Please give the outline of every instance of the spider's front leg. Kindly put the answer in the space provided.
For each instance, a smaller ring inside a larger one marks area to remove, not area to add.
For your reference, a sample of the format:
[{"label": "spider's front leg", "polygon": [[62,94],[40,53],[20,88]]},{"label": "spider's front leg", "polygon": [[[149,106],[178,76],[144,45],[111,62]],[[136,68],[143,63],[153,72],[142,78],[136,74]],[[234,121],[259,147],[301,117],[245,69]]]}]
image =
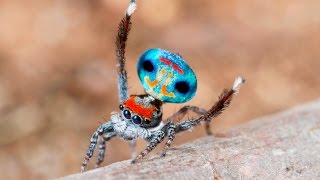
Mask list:
[{"label": "spider's front leg", "polygon": [[219,99],[206,113],[202,115],[198,118],[184,121],[177,124],[176,125],[175,133],[177,133],[191,129],[195,126],[200,124],[202,122],[210,122],[212,118],[216,117],[224,111],[230,104],[233,96],[237,94],[238,93],[241,86],[245,81],[246,80],[241,77],[237,77],[232,88],[230,89],[225,89],[219,97]]},{"label": "spider's front leg", "polygon": [[136,2],[132,0],[129,5],[126,11],[125,15],[122,19],[119,24],[117,37],[116,38],[116,51],[117,69],[118,91],[120,103],[122,103],[128,99],[128,84],[126,66],[125,67],[126,61],[125,53],[126,51],[126,46],[128,37],[131,27],[131,17],[134,12],[136,8]]},{"label": "spider's front leg", "polygon": [[115,136],[115,132],[113,131],[113,127],[112,122],[106,122],[98,127],[91,137],[90,142],[90,144],[83,162],[81,167],[81,171],[82,173],[85,169],[89,161],[89,160],[93,155],[97,142],[98,142],[99,136],[104,135],[104,140],[100,141],[99,153],[97,162],[96,166],[99,166],[103,160],[104,159],[105,149],[105,142],[103,142],[111,139],[111,138]]},{"label": "spider's front leg", "polygon": [[154,149],[158,144],[162,142],[165,136],[165,132],[161,130],[159,131],[157,131],[149,137],[148,136],[147,141],[149,141],[149,143],[145,149],[134,159],[130,162],[133,164],[135,163],[140,159],[141,159]]},{"label": "spider's front leg", "polygon": [[166,155],[167,150],[169,149],[175,137],[175,133],[176,135],[175,131],[176,127],[174,123],[171,120],[170,123],[169,121],[163,129],[166,129],[168,139],[165,145],[164,149],[161,154],[160,157],[165,157]]},{"label": "spider's front leg", "polygon": [[[116,49],[117,71],[118,91],[120,103],[122,103],[127,100],[129,96],[128,93],[128,86],[127,73],[125,63],[126,65],[126,60],[125,53],[128,36],[131,28],[131,17],[134,12],[136,8],[136,2],[135,0],[131,0],[131,1],[122,20],[120,21],[118,29],[118,33],[116,39]],[[129,143],[131,151],[131,156],[134,157],[136,153],[136,141],[134,140]]]},{"label": "spider's front leg", "polygon": [[102,135],[104,137],[100,138],[99,139],[99,151],[97,161],[95,167],[96,168],[98,168],[103,161],[105,156],[105,154],[106,142],[110,140],[111,138],[116,136],[116,133],[114,132],[110,132],[106,133]]}]

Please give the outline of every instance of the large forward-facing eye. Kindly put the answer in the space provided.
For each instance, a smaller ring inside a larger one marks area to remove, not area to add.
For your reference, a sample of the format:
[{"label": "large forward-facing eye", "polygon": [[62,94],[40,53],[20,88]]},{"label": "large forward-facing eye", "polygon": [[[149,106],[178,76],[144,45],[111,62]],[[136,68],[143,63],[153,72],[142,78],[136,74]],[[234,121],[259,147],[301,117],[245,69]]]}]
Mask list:
[{"label": "large forward-facing eye", "polygon": [[183,94],[185,94],[189,92],[190,88],[189,84],[188,83],[184,81],[179,81],[181,82],[177,82],[175,85],[175,90],[180,93]]},{"label": "large forward-facing eye", "polygon": [[142,65],[144,70],[148,72],[153,72],[154,70],[154,66],[150,60],[145,60]]},{"label": "large forward-facing eye", "polygon": [[126,119],[131,119],[131,115],[130,111],[126,110],[125,111],[124,109],[123,114]]},{"label": "large forward-facing eye", "polygon": [[135,124],[139,124],[140,125],[142,120],[140,119],[142,118],[136,115],[135,114],[132,118],[132,120]]}]

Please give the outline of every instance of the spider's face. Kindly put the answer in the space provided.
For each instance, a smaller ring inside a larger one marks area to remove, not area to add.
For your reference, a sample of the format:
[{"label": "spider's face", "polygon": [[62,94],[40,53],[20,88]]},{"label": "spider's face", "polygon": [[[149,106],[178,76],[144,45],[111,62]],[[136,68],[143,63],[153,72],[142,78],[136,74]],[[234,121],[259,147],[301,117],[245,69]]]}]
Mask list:
[{"label": "spider's face", "polygon": [[146,92],[155,98],[164,102],[181,103],[189,101],[195,94],[197,87],[197,80],[194,72],[182,58],[182,57],[178,55],[165,50],[159,49],[149,49],[140,57],[137,68],[138,68],[138,74],[141,81]]},{"label": "spider's face", "polygon": [[162,107],[162,102],[148,95],[131,95],[124,103],[120,105],[120,109],[122,113],[123,118],[128,120],[135,124],[139,125],[140,127],[149,128],[157,126],[161,122],[162,118],[162,112],[161,105]]}]

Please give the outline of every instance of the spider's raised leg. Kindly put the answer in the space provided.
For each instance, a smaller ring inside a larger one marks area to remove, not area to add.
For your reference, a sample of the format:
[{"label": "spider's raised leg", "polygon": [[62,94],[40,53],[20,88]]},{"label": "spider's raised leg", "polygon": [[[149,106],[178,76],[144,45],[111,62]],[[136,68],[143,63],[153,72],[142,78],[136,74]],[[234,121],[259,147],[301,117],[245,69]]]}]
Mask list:
[{"label": "spider's raised leg", "polygon": [[[168,118],[168,121],[179,121],[190,111],[191,111],[198,114],[198,115],[202,115],[206,113],[206,110],[198,107],[197,106],[193,106],[187,105],[178,110],[178,111]],[[210,123],[211,122],[207,121],[205,123],[205,128],[207,135],[211,135],[212,133],[210,129]]]},{"label": "spider's raised leg", "polygon": [[[106,122],[98,127],[96,131],[95,131],[91,137],[90,142],[90,144],[83,162],[81,167],[81,171],[82,173],[85,169],[89,161],[89,160],[92,156],[94,152],[97,142],[99,138],[102,134],[113,133],[113,131],[112,122]],[[101,160],[100,164],[102,162]],[[99,156],[100,158],[100,155]]]},{"label": "spider's raised leg", "polygon": [[[117,66],[117,70],[118,90],[120,103],[122,103],[127,100],[129,96],[128,93],[128,87],[127,76],[126,65],[125,67],[126,61],[125,52],[126,44],[131,27],[131,17],[134,12],[136,8],[136,2],[135,0],[131,0],[129,6],[126,11],[125,15],[121,21],[120,22],[118,29],[118,33],[116,39],[116,52]],[[131,151],[131,156],[135,157],[136,151],[136,141],[134,140],[129,143]]]},{"label": "spider's raised leg", "polygon": [[198,108],[200,107],[187,105],[185,106],[180,109],[175,113],[172,116],[168,117],[168,121],[179,121],[190,111],[197,113],[198,115],[202,115],[207,112],[206,111],[205,109]]},{"label": "spider's raised leg", "polygon": [[118,85],[118,91],[119,95],[120,103],[122,103],[128,99],[128,90],[127,73],[125,65],[126,61],[125,52],[126,44],[131,27],[131,17],[136,8],[136,2],[132,0],[127,9],[125,15],[120,22],[118,29],[118,33],[116,39],[116,51],[117,67],[117,71],[118,77],[117,75]]},{"label": "spider's raised leg", "polygon": [[201,123],[206,121],[210,122],[212,118],[216,117],[217,116],[223,112],[223,110],[229,106],[232,99],[233,95],[237,94],[241,86],[245,81],[243,78],[239,77],[235,80],[233,87],[230,89],[225,89],[219,97],[219,99],[207,112],[196,119],[187,120],[176,124],[176,127],[175,132],[178,133],[183,131],[188,130]]},{"label": "spider's raised leg", "polygon": [[155,148],[158,144],[162,142],[165,136],[165,132],[161,131],[159,131],[155,134],[154,134],[148,138],[149,143],[145,149],[145,150],[142,151],[136,158],[131,161],[132,164],[136,163],[137,161],[145,156]]}]

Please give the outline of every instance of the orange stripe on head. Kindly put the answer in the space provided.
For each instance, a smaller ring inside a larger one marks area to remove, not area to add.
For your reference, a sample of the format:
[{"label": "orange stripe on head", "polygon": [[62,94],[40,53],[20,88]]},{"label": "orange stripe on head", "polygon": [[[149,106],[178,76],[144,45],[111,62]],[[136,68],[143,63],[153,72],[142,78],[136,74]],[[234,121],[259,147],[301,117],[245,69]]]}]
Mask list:
[{"label": "orange stripe on head", "polygon": [[156,109],[154,106],[147,107],[147,108],[140,104],[135,101],[135,96],[130,96],[128,100],[123,103],[125,104],[122,104],[134,113],[139,115],[146,119],[146,120],[151,121],[151,120],[153,116],[153,112],[157,110]]}]

